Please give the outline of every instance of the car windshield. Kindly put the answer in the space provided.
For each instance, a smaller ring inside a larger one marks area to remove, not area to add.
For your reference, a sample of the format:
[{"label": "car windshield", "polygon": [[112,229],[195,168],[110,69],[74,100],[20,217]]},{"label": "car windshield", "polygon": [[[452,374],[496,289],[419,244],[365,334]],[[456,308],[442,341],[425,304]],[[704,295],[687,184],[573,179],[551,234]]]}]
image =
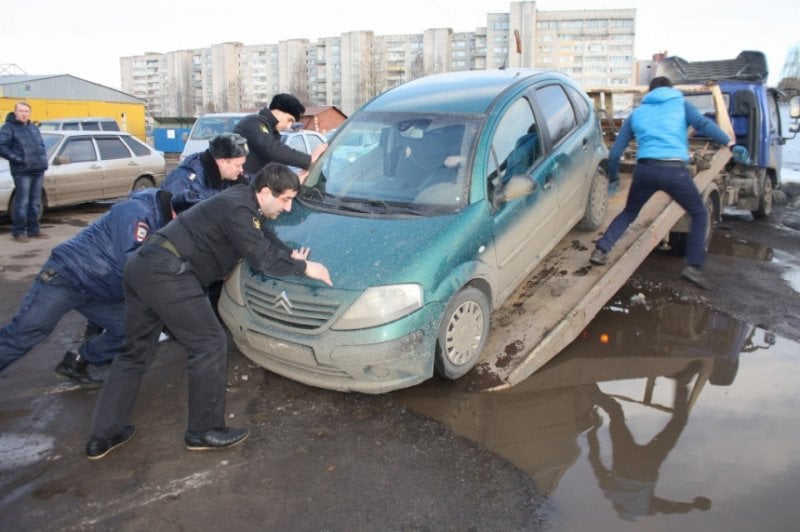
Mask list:
[{"label": "car windshield", "polygon": [[441,114],[379,113],[362,112],[347,121],[338,131],[318,163],[313,166],[301,195],[302,199],[347,211],[364,212],[401,212],[411,214],[422,214],[454,211],[465,205],[469,183],[467,167],[471,158],[480,118],[472,115]]},{"label": "car windshield", "polygon": [[232,132],[237,123],[244,117],[240,116],[230,116],[226,117],[216,116],[209,116],[205,117],[200,117],[194,127],[191,134],[191,140],[208,140],[222,133]]}]

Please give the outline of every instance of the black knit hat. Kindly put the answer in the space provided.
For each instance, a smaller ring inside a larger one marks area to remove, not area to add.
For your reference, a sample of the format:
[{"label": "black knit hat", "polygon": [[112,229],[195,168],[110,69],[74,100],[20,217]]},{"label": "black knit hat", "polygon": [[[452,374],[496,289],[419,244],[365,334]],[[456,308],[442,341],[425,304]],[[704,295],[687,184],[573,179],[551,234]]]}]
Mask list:
[{"label": "black knit hat", "polygon": [[269,110],[279,110],[289,114],[294,117],[295,121],[299,121],[305,112],[305,108],[301,102],[295,97],[289,94],[281,93],[283,94],[276,94],[273,98],[269,106]]},{"label": "black knit hat", "polygon": [[223,133],[209,140],[209,153],[215,159],[229,159],[233,158],[246,157],[249,152],[246,139],[242,136],[236,133]]}]

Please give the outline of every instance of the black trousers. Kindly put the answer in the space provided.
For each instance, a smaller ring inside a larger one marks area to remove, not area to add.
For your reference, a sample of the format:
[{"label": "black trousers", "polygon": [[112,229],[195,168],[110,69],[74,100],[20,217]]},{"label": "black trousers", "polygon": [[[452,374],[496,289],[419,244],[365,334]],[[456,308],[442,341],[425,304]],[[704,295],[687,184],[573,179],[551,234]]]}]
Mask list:
[{"label": "black trousers", "polygon": [[98,398],[93,416],[91,434],[98,437],[109,438],[119,433],[128,422],[143,376],[151,366],[156,356],[159,335],[165,325],[186,350],[188,357],[188,432],[200,432],[225,425],[225,388],[227,368],[227,338],[206,293],[188,263],[170,251],[155,243],[147,243],[127,261],[124,274],[125,308],[125,346],[115,359]]}]

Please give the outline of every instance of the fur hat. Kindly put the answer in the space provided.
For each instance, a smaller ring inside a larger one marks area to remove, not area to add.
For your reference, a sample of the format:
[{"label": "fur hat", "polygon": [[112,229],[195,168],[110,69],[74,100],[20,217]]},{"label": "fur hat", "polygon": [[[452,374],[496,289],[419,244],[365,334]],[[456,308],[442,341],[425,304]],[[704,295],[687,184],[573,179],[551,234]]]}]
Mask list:
[{"label": "fur hat", "polygon": [[273,98],[269,106],[270,111],[276,109],[289,114],[294,117],[295,121],[299,121],[305,112],[305,108],[301,102],[295,97],[289,94],[281,93],[283,94],[276,94]]},{"label": "fur hat", "polygon": [[246,157],[249,152],[246,139],[242,136],[236,133],[223,133],[209,140],[209,152],[214,159],[229,159],[233,158]]}]

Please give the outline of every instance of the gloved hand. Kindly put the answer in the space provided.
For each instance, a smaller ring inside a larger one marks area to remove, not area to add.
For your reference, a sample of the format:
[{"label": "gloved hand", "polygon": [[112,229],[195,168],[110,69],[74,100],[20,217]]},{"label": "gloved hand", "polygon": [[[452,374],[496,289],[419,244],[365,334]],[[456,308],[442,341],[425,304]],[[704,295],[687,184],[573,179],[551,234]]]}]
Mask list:
[{"label": "gloved hand", "polygon": [[734,162],[745,165],[749,165],[751,163],[749,153],[746,147],[740,145],[736,145],[731,149],[733,156]]}]

